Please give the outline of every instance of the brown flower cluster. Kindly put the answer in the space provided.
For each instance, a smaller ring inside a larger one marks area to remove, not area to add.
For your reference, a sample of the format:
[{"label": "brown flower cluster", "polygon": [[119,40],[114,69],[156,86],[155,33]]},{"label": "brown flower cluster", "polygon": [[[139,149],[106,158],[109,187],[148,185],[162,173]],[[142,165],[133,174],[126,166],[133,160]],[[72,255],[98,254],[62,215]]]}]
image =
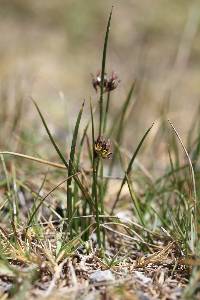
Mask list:
[{"label": "brown flower cluster", "polygon": [[[104,92],[109,92],[117,88],[118,85],[120,81],[117,75],[113,72],[112,71],[111,75],[107,76],[106,72],[104,75]],[[91,76],[93,77],[92,82],[92,84],[96,92],[101,88],[101,72],[98,72],[96,76],[97,77]]]},{"label": "brown flower cluster", "polygon": [[104,159],[110,159],[112,155],[112,152],[110,152],[111,148],[111,143],[109,139],[108,140],[101,136],[100,137],[99,136],[95,142],[94,148],[95,152],[97,155],[98,156]]}]

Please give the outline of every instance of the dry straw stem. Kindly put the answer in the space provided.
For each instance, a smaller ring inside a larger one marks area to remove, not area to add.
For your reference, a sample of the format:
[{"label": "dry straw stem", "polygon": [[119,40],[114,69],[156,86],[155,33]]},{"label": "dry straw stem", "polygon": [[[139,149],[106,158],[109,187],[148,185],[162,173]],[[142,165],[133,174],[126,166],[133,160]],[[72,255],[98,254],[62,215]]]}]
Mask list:
[{"label": "dry straw stem", "polygon": [[[194,230],[195,230],[194,234],[193,245],[193,251],[195,250],[198,237],[197,236],[197,198],[196,187],[195,176],[193,167],[192,162],[185,146],[184,145],[182,140],[176,129],[170,120],[168,120],[168,121],[176,135],[179,141],[186,156],[188,160],[190,169],[192,185],[193,189],[193,195],[192,199],[194,203],[193,214],[190,216],[193,216],[194,220]],[[191,224],[192,226],[192,221]]]},{"label": "dry straw stem", "polygon": [[[7,151],[0,151],[0,155],[6,156],[9,155],[17,157],[22,158],[36,162],[41,164],[48,165],[48,166],[60,169],[66,170],[67,168],[64,164],[60,164],[55,162],[53,162],[40,158],[35,157],[28,155],[20,153]],[[124,178],[120,177],[108,176],[103,176],[103,178],[115,180],[121,180]],[[87,175],[92,173],[92,169],[88,170],[82,169],[82,172],[83,170],[86,175],[87,173]]]},{"label": "dry straw stem", "polygon": [[190,168],[192,184],[193,186],[193,190],[194,204],[196,210],[197,200],[196,187],[195,176],[193,167],[192,162],[185,146],[184,145],[182,140],[176,129],[170,120],[168,120],[168,121],[176,135],[179,141],[186,156],[188,160]]},{"label": "dry straw stem", "polygon": [[147,257],[140,257],[136,262],[136,268],[140,268],[148,266],[150,264],[160,264],[164,263],[167,259],[169,254],[174,246],[174,242],[170,242],[167,246],[163,247],[163,249]]},{"label": "dry straw stem", "polygon": [[26,159],[30,160],[43,164],[53,167],[63,169],[67,169],[67,167],[63,164],[56,163],[52,162],[39,158],[38,158],[31,156],[19,153],[6,151],[0,151],[0,155],[10,155]]}]

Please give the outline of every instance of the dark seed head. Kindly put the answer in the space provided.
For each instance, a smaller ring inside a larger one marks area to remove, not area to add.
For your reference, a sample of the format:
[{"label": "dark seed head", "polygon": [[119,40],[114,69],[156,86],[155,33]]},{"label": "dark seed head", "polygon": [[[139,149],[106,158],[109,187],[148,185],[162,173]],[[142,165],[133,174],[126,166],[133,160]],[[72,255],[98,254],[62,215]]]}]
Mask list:
[{"label": "dark seed head", "polygon": [[[112,72],[110,76],[107,76],[106,72],[104,75],[103,91],[105,92],[109,92],[117,88],[118,85],[120,81],[117,75],[113,72]],[[98,71],[96,77],[92,75],[92,84],[96,92],[101,88],[101,73],[99,72]]]},{"label": "dark seed head", "polygon": [[110,159],[112,155],[112,152],[110,152],[111,148],[111,143],[109,139],[107,141],[104,137],[100,136],[100,138],[99,136],[95,142],[94,148],[95,152],[97,155],[98,156],[104,159]]},{"label": "dark seed head", "polygon": [[117,88],[117,87],[120,82],[119,77],[118,79],[117,73],[116,75],[113,71],[111,75],[109,78],[108,78],[106,87],[106,91],[109,92]]}]

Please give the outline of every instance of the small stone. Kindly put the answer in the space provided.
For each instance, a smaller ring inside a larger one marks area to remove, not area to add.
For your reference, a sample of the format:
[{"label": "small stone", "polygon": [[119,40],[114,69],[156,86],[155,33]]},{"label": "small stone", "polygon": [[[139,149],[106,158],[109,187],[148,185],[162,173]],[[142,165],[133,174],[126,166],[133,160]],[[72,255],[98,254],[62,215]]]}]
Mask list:
[{"label": "small stone", "polygon": [[106,270],[104,271],[98,270],[91,274],[89,278],[91,283],[97,283],[110,281],[114,281],[114,276],[110,270]]},{"label": "small stone", "polygon": [[151,300],[148,296],[141,292],[138,293],[139,300]]},{"label": "small stone", "polygon": [[135,271],[134,274],[134,278],[139,281],[146,285],[151,283],[152,281],[152,279],[146,276],[141,272],[137,271]]}]

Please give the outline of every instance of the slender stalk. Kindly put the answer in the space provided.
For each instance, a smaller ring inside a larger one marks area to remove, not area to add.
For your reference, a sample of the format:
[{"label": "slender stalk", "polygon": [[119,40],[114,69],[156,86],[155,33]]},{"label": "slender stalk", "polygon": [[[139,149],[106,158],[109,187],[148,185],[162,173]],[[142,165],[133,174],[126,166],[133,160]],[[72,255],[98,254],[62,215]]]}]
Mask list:
[{"label": "slender stalk", "polygon": [[103,133],[107,132],[106,131],[107,124],[107,120],[110,104],[110,92],[108,92],[107,95],[106,107],[104,115],[103,129]]},{"label": "slender stalk", "polygon": [[84,101],[78,115],[76,123],[74,130],[71,146],[69,163],[68,166],[68,176],[69,180],[67,182],[67,216],[69,221],[68,223],[70,235],[71,240],[73,237],[73,225],[71,221],[73,213],[73,205],[72,200],[73,202],[72,183],[72,176],[76,170],[74,172],[75,158],[75,153],[77,140],[79,128],[80,123],[82,115],[84,105]]},{"label": "slender stalk", "polygon": [[[101,215],[104,215],[104,188],[103,171],[103,163],[101,160],[100,168],[100,172],[99,189],[99,193],[100,207]],[[105,230],[106,229],[102,228],[103,245],[105,249]],[[97,169],[98,171],[98,168]]]},{"label": "slender stalk", "polygon": [[109,33],[111,20],[112,15],[113,7],[112,8],[109,17],[107,25],[107,27],[104,42],[103,55],[102,59],[101,76],[101,85],[100,92],[99,109],[100,107],[99,114],[99,135],[100,137],[102,133],[103,119],[103,101],[104,87],[104,83],[105,69],[106,63],[107,49]]},{"label": "slender stalk", "polygon": [[99,248],[101,249],[101,238],[100,225],[99,214],[98,197],[97,190],[98,186],[98,182],[97,177],[98,171],[99,159],[96,155],[94,148],[95,141],[94,134],[94,121],[92,107],[91,103],[90,102],[90,107],[92,126],[92,134],[93,152],[93,161],[92,165],[93,169],[93,175],[92,194],[92,198],[94,199],[95,207],[95,212],[97,231],[97,240]]},{"label": "slender stalk", "polygon": [[101,236],[100,225],[99,212],[98,199],[97,188],[98,184],[97,179],[98,161],[99,160],[94,154],[93,165],[93,182],[92,193],[94,198],[95,206],[96,225],[97,227],[97,240],[99,248],[100,250],[101,248]]},{"label": "slender stalk", "polygon": [[[77,150],[76,166],[74,167],[77,169],[79,168],[80,160],[83,148],[84,143],[87,133],[88,128],[89,126],[89,122],[88,122],[85,128],[81,139],[80,144]],[[79,191],[78,186],[76,182],[74,182],[74,186],[73,197],[74,198],[73,205],[73,211],[75,211],[77,203],[79,200]],[[80,220],[79,219],[75,219],[73,220],[75,231],[78,232],[78,229],[79,225],[82,229],[82,231],[89,226],[84,225],[86,224],[86,222],[84,222],[85,224],[80,224]],[[82,213],[86,212],[88,203],[84,201],[83,206],[83,211]],[[83,236],[83,239],[86,240],[87,233],[86,232]],[[81,216],[81,213],[78,209],[77,214],[77,215]]]}]

